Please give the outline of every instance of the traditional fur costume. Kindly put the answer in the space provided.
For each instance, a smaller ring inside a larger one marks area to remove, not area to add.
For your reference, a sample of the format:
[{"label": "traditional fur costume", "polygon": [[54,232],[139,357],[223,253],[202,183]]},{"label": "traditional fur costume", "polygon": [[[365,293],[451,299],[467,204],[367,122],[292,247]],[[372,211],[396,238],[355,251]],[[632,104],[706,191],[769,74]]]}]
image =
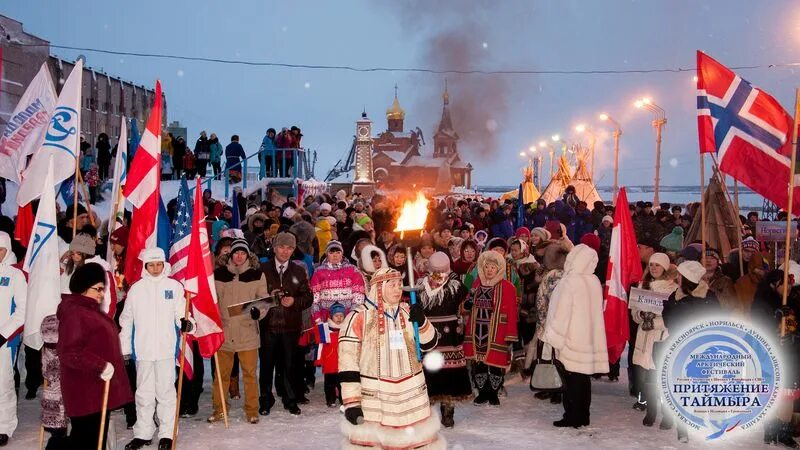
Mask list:
[{"label": "traditional fur costume", "polygon": [[[381,268],[373,275],[368,298],[363,305],[356,306],[347,317],[340,331],[339,344],[339,374],[342,387],[342,399],[346,409],[361,407],[364,423],[354,425],[343,419],[342,431],[346,438],[342,448],[357,448],[362,447],[392,449],[446,448],[446,442],[438,435],[439,419],[431,410],[421,363],[416,359],[413,326],[409,318],[408,304],[391,305],[383,300],[385,284],[389,281],[402,279],[402,274],[390,268]],[[428,351],[436,345],[436,330],[426,319],[419,329],[421,349]]]}]

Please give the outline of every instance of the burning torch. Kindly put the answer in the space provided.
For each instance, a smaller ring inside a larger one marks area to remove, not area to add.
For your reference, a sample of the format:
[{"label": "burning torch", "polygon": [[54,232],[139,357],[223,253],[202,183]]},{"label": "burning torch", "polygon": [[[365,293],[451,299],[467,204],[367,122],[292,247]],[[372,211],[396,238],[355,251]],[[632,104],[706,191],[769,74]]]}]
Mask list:
[{"label": "burning torch", "polygon": [[[422,193],[418,193],[415,201],[406,201],[403,206],[401,214],[397,221],[395,232],[400,232],[399,240],[406,246],[406,260],[408,268],[409,280],[409,286],[403,289],[410,293],[410,301],[411,305],[415,305],[417,301],[417,289],[415,285],[414,269],[411,248],[419,245],[427,218],[428,212],[428,201]],[[422,355],[420,347],[419,328],[419,323],[413,322],[416,351],[418,361],[422,361]]]}]

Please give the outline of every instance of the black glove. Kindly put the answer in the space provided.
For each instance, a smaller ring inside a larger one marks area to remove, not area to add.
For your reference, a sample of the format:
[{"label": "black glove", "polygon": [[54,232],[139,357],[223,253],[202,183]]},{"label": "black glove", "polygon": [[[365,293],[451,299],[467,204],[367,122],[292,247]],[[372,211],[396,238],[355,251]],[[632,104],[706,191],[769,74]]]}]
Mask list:
[{"label": "black glove", "polygon": [[473,303],[472,299],[469,299],[464,302],[463,307],[465,311],[471,311],[472,307],[473,307]]},{"label": "black glove", "polygon": [[7,338],[1,335],[0,336],[0,347],[1,347],[7,343]]},{"label": "black glove", "polygon": [[414,322],[421,326],[424,323],[426,319],[423,306],[419,303],[414,303],[416,304],[411,305],[410,309],[409,318],[411,322]]},{"label": "black glove", "polygon": [[356,425],[363,424],[364,420],[363,410],[360,406],[356,407],[349,408],[345,410],[345,417],[351,424]]},{"label": "black glove", "polygon": [[192,331],[194,327],[192,323],[188,320],[184,318],[180,318],[180,331],[184,333],[188,333]]},{"label": "black glove", "polygon": [[259,320],[261,312],[260,311],[257,307],[251,307],[250,311],[250,315],[253,320]]}]

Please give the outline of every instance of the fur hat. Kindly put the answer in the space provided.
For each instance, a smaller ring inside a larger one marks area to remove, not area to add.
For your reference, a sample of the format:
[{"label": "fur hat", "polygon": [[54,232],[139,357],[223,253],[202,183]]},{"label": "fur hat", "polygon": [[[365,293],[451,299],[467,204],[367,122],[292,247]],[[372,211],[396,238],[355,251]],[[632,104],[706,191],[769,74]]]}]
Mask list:
[{"label": "fur hat", "polygon": [[503,248],[507,253],[508,251],[508,245],[505,240],[499,237],[495,237],[490,240],[489,241],[486,247],[487,250],[491,250],[495,248]]},{"label": "fur hat", "polygon": [[558,243],[550,243],[545,249],[544,253],[543,264],[545,268],[549,270],[556,269],[563,269],[566,261],[566,257],[570,250],[566,248]]},{"label": "fur hat", "polygon": [[380,269],[375,267],[371,256],[373,252],[377,252],[381,261],[381,269],[389,267],[385,253],[378,247],[374,245],[367,245],[362,250],[360,254],[359,261],[361,268],[368,273],[375,273]]},{"label": "fur hat", "polygon": [[602,219],[601,221],[602,223],[609,222],[613,224],[614,220],[612,216],[608,215],[605,215]]},{"label": "fur hat", "polygon": [[94,255],[96,250],[96,244],[93,238],[87,234],[80,233],[76,235],[74,239],[71,242],[69,248],[70,251],[76,251],[88,255]]},{"label": "fur hat", "polygon": [[[793,286],[800,284],[800,264],[790,259],[789,263],[789,267],[788,271],[790,276],[790,282],[792,277],[794,281]],[[779,268],[779,270],[783,271],[785,266],[782,264]]]},{"label": "fur hat", "polygon": [[446,273],[450,273],[450,259],[444,252],[438,251],[431,255],[428,262],[429,268],[431,272]]},{"label": "fur hat", "polygon": [[579,243],[584,244],[591,248],[596,252],[599,253],[601,245],[600,238],[596,234],[592,233],[585,233],[581,238]]},{"label": "fur hat", "polygon": [[[485,251],[479,256],[477,264],[479,278],[482,285],[487,286],[494,286],[502,280],[504,279],[506,268],[506,261],[499,253],[491,251]],[[492,279],[488,278],[485,272],[485,267],[490,264],[495,264],[498,268],[497,274]]]},{"label": "fur hat", "polygon": [[286,246],[294,248],[297,246],[297,242],[296,237],[292,234],[288,232],[279,232],[275,238],[274,243],[274,247],[282,246]]},{"label": "fur hat", "polygon": [[322,203],[320,206],[320,211],[326,211],[330,212],[332,209],[332,208],[331,204],[327,203]]},{"label": "fur hat", "polygon": [[316,231],[313,225],[305,221],[301,221],[291,226],[289,231],[296,237],[296,247],[305,254],[313,254],[313,242],[316,237]]},{"label": "fur hat", "polygon": [[531,232],[531,236],[537,236],[543,241],[547,241],[551,239],[551,235],[549,231],[546,229],[542,227],[535,227]]},{"label": "fur hat", "polygon": [[648,262],[650,264],[656,264],[664,268],[665,271],[669,269],[671,264],[669,256],[664,253],[657,252],[652,254]]},{"label": "fur hat", "polygon": [[700,282],[706,273],[706,269],[700,262],[694,261],[684,261],[677,268],[679,273],[684,277],[690,281],[696,284]]},{"label": "fur hat", "polygon": [[144,249],[140,252],[139,259],[145,264],[152,262],[166,262],[166,258],[163,250],[159,247],[155,247],[153,248],[148,248]]},{"label": "fur hat", "polygon": [[245,239],[237,238],[232,241],[230,254],[233,255],[237,251],[245,251],[249,256],[250,252],[249,245]]},{"label": "fur hat", "polygon": [[106,283],[106,272],[101,265],[94,263],[87,263],[77,268],[70,278],[69,286],[70,292],[77,294],[81,294],[85,292],[94,285],[100,283]]}]

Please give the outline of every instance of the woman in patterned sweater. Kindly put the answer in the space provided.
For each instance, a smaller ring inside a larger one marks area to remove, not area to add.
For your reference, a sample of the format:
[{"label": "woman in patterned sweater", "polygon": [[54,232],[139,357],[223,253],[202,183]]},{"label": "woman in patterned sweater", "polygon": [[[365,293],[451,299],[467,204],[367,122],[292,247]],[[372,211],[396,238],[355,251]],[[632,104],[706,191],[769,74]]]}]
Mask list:
[{"label": "woman in patterned sweater", "polygon": [[339,241],[330,240],[325,250],[325,260],[316,270],[311,279],[310,284],[313,295],[313,302],[311,308],[312,318],[315,324],[327,322],[330,308],[333,304],[338,303],[344,305],[347,314],[355,306],[363,304],[365,296],[365,287],[364,280],[358,269],[343,257],[343,247]]}]

